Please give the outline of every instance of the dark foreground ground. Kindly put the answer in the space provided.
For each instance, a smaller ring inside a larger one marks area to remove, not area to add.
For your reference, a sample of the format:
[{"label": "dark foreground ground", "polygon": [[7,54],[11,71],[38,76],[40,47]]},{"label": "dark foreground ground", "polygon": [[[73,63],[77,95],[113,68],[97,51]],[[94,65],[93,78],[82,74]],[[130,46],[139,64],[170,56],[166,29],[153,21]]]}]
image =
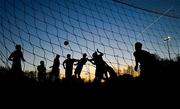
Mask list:
[{"label": "dark foreground ground", "polygon": [[25,76],[17,77],[11,76],[1,71],[0,80],[0,84],[1,104],[8,103],[4,106],[10,106],[15,103],[19,108],[19,106],[23,107],[32,106],[39,105],[43,107],[49,106],[49,104],[52,109],[52,107],[57,108],[57,106],[65,108],[97,108],[97,106],[108,108],[105,106],[109,106],[113,108],[124,106],[127,107],[131,106],[136,107],[148,107],[154,105],[165,105],[171,102],[175,103],[171,106],[173,107],[175,106],[176,102],[179,97],[180,90],[179,89],[179,77],[173,78],[167,78],[155,80],[151,79],[146,80],[145,78],[133,78],[128,75],[120,76],[116,79],[107,81],[103,83],[89,83],[78,80],[72,79],[71,81],[61,80],[56,82],[46,81],[43,84],[33,79],[31,79]]},{"label": "dark foreground ground", "polygon": [[29,78],[25,76],[21,76],[19,77],[10,75],[1,71],[0,76],[0,82],[1,94],[10,95],[29,95],[31,94],[37,96],[47,96],[68,97],[116,97],[121,96],[119,97],[126,96],[135,96],[140,95],[144,93],[146,93],[151,90],[152,94],[154,90],[154,92],[158,92],[158,90],[164,92],[170,89],[176,91],[178,87],[179,83],[179,76],[175,76],[171,77],[170,75],[166,77],[153,79],[155,78],[147,78],[149,79],[143,78],[138,78],[140,77],[134,78],[129,75],[126,75],[120,76],[115,79],[111,80],[107,80],[107,81],[103,83],[89,82],[85,82],[81,80],[72,79],[68,81],[66,80],[60,80],[55,82],[49,81],[39,82],[34,79]]},{"label": "dark foreground ground", "polygon": [[[168,104],[173,108],[175,104],[179,104],[178,102],[180,90],[179,88],[180,84],[180,57],[179,60],[174,62],[175,61],[163,61],[158,65],[157,69],[153,68],[155,72],[151,72],[151,74],[144,77],[133,78],[129,75],[118,76],[116,79],[109,80],[103,83],[88,82],[89,83],[74,79],[73,78],[69,81],[65,80],[61,80],[54,82],[51,81],[39,82],[34,79],[30,78],[26,76],[22,76],[12,75],[15,73],[9,71],[5,68],[0,67],[0,99],[1,99],[0,103],[3,104],[2,100],[9,104],[5,106],[7,106],[13,102],[17,102],[17,104],[21,105],[21,102],[25,102],[29,105],[36,104],[40,104],[44,107],[52,102],[51,105],[65,106],[72,107],[70,106],[78,107],[85,103],[88,104],[84,107],[94,106],[94,102],[98,104],[103,101],[102,105],[105,106],[111,102],[115,105],[121,106],[124,103],[129,104],[126,107],[133,104],[133,106],[141,106],[144,108],[149,108],[155,103],[159,104],[163,106]],[[75,105],[70,104],[75,102]],[[146,104],[146,107],[142,106]]]}]

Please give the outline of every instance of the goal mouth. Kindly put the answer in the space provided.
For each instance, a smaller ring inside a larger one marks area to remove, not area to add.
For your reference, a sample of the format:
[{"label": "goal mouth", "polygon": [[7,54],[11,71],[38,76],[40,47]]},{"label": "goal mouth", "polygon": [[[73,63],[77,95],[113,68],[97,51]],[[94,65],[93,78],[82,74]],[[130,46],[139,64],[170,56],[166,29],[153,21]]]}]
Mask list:
[{"label": "goal mouth", "polygon": [[[102,52],[104,61],[116,71],[118,75],[122,75],[125,73],[133,75],[133,69],[135,65],[135,60],[133,54],[135,50],[134,45],[137,41],[143,44],[142,48],[163,58],[168,58],[169,54],[173,60],[180,52],[180,34],[179,30],[180,26],[180,22],[179,15],[174,15],[171,11],[171,8],[160,7],[158,11],[150,8],[146,9],[145,5],[138,4],[134,4],[133,0],[102,0],[78,0],[29,0],[25,1],[21,0],[1,0],[0,9],[0,65],[7,67],[12,65],[12,62],[8,60],[9,55],[14,51],[16,44],[20,44],[22,48],[22,52],[26,61],[22,63],[23,70],[36,71],[40,61],[44,61],[45,66],[48,68],[53,65],[53,61],[57,53],[60,55],[60,71],[63,78],[65,71],[62,64],[65,59],[67,54],[71,54],[71,58],[82,59],[82,54],[87,53],[87,58],[91,59],[93,54],[97,49]],[[88,61],[87,64],[83,67],[82,74],[85,78],[94,78],[95,66]],[[167,41],[163,41],[166,36],[172,37],[168,42],[168,47],[167,45]],[[172,9],[176,9],[176,4],[173,8]],[[50,72],[51,68],[46,70]],[[136,71],[136,75],[138,75]]]}]

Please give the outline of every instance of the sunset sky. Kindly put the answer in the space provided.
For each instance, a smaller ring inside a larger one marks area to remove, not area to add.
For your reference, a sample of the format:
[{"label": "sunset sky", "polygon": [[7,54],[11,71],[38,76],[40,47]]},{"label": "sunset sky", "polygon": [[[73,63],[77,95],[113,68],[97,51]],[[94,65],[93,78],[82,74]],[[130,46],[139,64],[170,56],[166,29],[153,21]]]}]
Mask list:
[{"label": "sunset sky", "polygon": [[[115,69],[122,69],[130,65],[134,66],[135,63],[133,55],[134,49],[134,43],[138,41],[143,43],[143,49],[156,54],[163,58],[168,58],[168,54],[166,42],[162,40],[169,35],[173,38],[169,41],[171,58],[173,58],[180,53],[180,19],[171,17],[169,17],[133,7],[110,0],[0,0],[0,65],[3,66],[12,65],[7,59],[11,52],[15,49],[14,47],[17,43],[22,45],[24,57],[26,61],[23,65],[23,70],[35,70],[37,65],[39,65],[40,60],[44,60],[47,68],[50,72],[49,66],[52,66],[53,60],[56,54],[60,54],[60,62],[62,64],[65,59],[67,54],[71,54],[73,58],[80,59],[83,53],[87,53],[90,59],[92,54],[96,49],[104,53],[104,60]],[[148,7],[159,6],[163,14],[167,14],[174,10],[178,11],[179,9],[175,3],[169,4],[160,4],[161,0],[157,0],[157,3],[148,3],[143,7]],[[84,67],[83,71],[86,79],[89,71],[93,76],[94,69],[93,65],[88,62]],[[63,44],[65,40],[69,41],[68,47]],[[147,0],[137,0],[142,4]],[[65,72],[61,65],[60,68],[61,72]]]}]

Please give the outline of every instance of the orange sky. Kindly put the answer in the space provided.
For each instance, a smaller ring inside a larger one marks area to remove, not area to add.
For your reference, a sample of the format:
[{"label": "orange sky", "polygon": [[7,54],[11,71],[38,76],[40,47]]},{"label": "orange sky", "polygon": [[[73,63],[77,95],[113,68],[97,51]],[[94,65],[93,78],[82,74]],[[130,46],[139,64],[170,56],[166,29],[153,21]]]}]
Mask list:
[{"label": "orange sky", "polygon": [[[81,78],[85,80],[86,81],[92,81],[94,79],[95,75],[95,67],[93,65],[84,65],[84,66],[81,73]],[[127,70],[127,66],[123,66],[125,67],[121,67],[119,68],[119,73],[116,74],[121,75],[126,74],[122,71]],[[133,77],[135,77],[139,76],[139,72],[137,72],[133,70],[131,73]],[[64,70],[65,69],[61,70],[60,74],[60,78],[64,78],[65,72],[64,74]],[[118,68],[114,69],[116,68],[113,69],[117,72],[118,72],[116,69]],[[88,66],[89,68],[86,67]],[[128,74],[130,74],[129,72]]]}]

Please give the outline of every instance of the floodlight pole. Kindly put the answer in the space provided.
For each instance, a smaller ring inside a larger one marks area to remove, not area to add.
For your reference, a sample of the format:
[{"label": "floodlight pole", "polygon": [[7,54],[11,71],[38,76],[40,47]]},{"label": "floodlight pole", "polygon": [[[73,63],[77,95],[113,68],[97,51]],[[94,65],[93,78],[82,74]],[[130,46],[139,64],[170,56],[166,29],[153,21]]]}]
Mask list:
[{"label": "floodlight pole", "polygon": [[167,40],[167,45],[169,57],[170,61],[171,59],[169,47],[169,40]]},{"label": "floodlight pole", "polygon": [[169,47],[169,41],[171,38],[169,35],[167,38],[163,38],[165,39],[163,40],[167,42],[167,47],[169,58],[171,61],[171,57]]}]

